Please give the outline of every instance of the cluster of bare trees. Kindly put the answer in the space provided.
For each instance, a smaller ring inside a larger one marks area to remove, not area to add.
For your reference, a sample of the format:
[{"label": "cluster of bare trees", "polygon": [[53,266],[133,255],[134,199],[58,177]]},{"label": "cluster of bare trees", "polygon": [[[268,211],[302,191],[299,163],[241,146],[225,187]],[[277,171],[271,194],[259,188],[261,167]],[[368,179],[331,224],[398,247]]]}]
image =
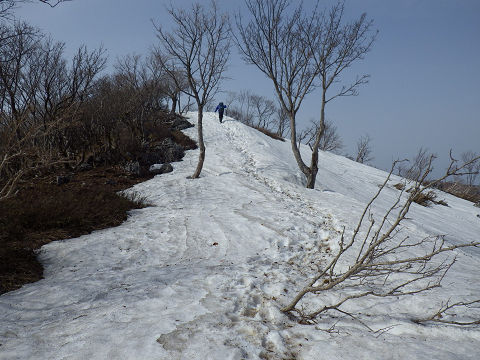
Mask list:
[{"label": "cluster of bare trees", "polygon": [[[266,128],[280,135],[290,133],[292,150],[299,167],[307,178],[306,187],[314,188],[318,169],[318,149],[340,149],[341,142],[333,125],[329,125],[329,131],[326,135],[325,107],[329,102],[339,97],[356,95],[359,87],[367,82],[368,75],[359,76],[347,85],[338,86],[341,74],[355,62],[363,58],[372,47],[376,34],[372,29],[372,23],[364,14],[351,23],[344,20],[344,5],[340,1],[328,11],[320,11],[317,4],[313,11],[306,13],[301,4],[295,7],[287,0],[245,0],[250,17],[246,21],[239,14],[236,19],[237,33],[234,37],[245,61],[254,65],[273,82],[279,108],[270,99],[247,92],[233,97],[241,100],[235,106],[230,105],[229,113],[236,116],[249,125]],[[229,59],[231,31],[227,14],[218,14],[217,4],[212,1],[207,12],[201,4],[194,4],[190,11],[170,7],[168,11],[175,25],[169,32],[160,26],[156,26],[159,42],[157,58],[165,72],[171,75],[174,93],[183,92],[195,100],[198,112],[198,138],[200,150],[199,162],[192,178],[200,176],[205,156],[202,121],[204,109],[219,89]],[[306,95],[320,88],[320,118],[306,134],[297,135],[297,113]],[[310,165],[306,165],[300,154],[298,140],[308,136],[312,154]],[[178,72],[186,78],[186,86],[177,80]]]},{"label": "cluster of bare trees", "polygon": [[288,135],[288,119],[280,107],[273,101],[262,95],[255,94],[249,90],[244,90],[239,92],[229,92],[227,100],[228,108],[227,110],[229,115],[239,121],[251,127],[262,128],[283,137]]},{"label": "cluster of bare trees", "polygon": [[84,47],[79,48],[71,62],[67,63],[63,56],[65,44],[56,42],[46,37],[38,30],[24,23],[19,22],[11,23],[5,22],[0,25],[0,157],[0,174],[2,179],[7,179],[0,190],[0,196],[8,196],[13,190],[16,183],[22,176],[55,163],[68,161],[77,138],[74,128],[78,125],[77,121],[80,107],[85,101],[94,83],[94,79],[106,64],[103,49],[89,51]]},{"label": "cluster of bare trees", "polygon": [[91,90],[90,96],[83,106],[82,121],[82,128],[79,134],[82,141],[82,160],[86,159],[84,154],[94,151],[100,152],[110,160],[116,162],[121,160],[124,154],[133,148],[138,148],[149,139],[152,127],[163,119],[162,115],[166,110],[167,101],[171,95],[167,80],[168,76],[162,71],[156,59],[156,54],[152,53],[144,59],[138,55],[130,55],[117,59],[114,73],[102,77],[97,80]]},{"label": "cluster of bare trees", "polygon": [[166,72],[159,59],[160,55],[155,51],[145,57],[131,55],[118,59],[112,74],[100,76],[106,62],[105,52],[102,48],[90,51],[82,45],[70,61],[64,57],[64,44],[54,41],[35,28],[25,23],[5,21],[0,26],[0,198],[11,196],[22,179],[42,174],[55,169],[60,165],[72,168],[80,164],[93,154],[102,154],[103,160],[110,163],[125,160],[125,154],[141,146],[152,132],[152,127],[165,118],[167,102],[171,101],[173,107],[179,105],[179,89],[185,90],[186,78],[178,71],[173,82],[171,72]]},{"label": "cluster of bare trees", "polygon": [[[220,13],[213,0],[207,9],[198,3],[187,10],[171,7],[167,10],[174,24],[171,31],[155,24],[159,45],[147,57],[132,55],[118,59],[113,74],[100,77],[106,61],[103,49],[89,51],[82,46],[70,62],[64,58],[64,43],[57,43],[26,23],[1,21],[0,28],[0,199],[11,195],[18,181],[43,169],[60,164],[76,164],[83,162],[89,153],[99,151],[112,157],[120,156],[126,142],[139,146],[149,137],[149,127],[156,122],[169,101],[171,113],[181,108],[182,94],[194,100],[198,111],[198,139],[200,151],[198,164],[192,177],[200,177],[206,153],[203,137],[203,112],[219,90],[228,64],[232,35],[228,15]],[[278,103],[250,92],[231,94],[229,113],[248,125],[265,128],[282,136],[290,134],[292,151],[309,188],[314,188],[317,175],[319,150],[340,151],[343,145],[334,124],[326,120],[326,105],[340,97],[356,95],[359,87],[367,82],[368,75],[359,76],[345,85],[339,85],[344,71],[367,54],[377,36],[365,14],[350,22],[345,21],[343,1],[324,11],[317,6],[307,13],[301,4],[295,6],[288,0],[245,0],[249,18],[236,17],[238,32],[235,39],[245,61],[254,65],[272,81]],[[338,251],[332,257],[282,311],[298,314],[302,321],[310,322],[329,310],[345,313],[344,304],[362,298],[412,295],[438,287],[455,260],[450,255],[458,248],[480,246],[480,242],[451,244],[442,236],[420,239],[401,236],[401,225],[417,197],[448,177],[466,175],[468,184],[473,185],[480,168],[477,154],[470,152],[462,154],[462,166],[453,159],[444,175],[435,181],[425,181],[432,170],[433,157],[422,148],[411,167],[399,170],[407,179],[396,200],[377,222],[371,213],[372,205],[388,185],[392,173],[399,164],[395,163],[388,177],[366,207],[351,235],[342,234]],[[319,118],[304,132],[297,131],[297,114],[306,96],[319,89]],[[363,163],[372,160],[369,135],[358,141],[356,161]],[[325,295],[324,304],[316,309],[305,310],[300,303],[308,301],[308,295]],[[0,20],[7,19],[16,3],[28,1],[0,1]],[[451,308],[479,302],[475,300],[445,305],[432,317],[417,321],[432,321]],[[298,151],[302,140],[310,146],[312,157],[308,166]],[[40,1],[53,6],[63,1]]]}]

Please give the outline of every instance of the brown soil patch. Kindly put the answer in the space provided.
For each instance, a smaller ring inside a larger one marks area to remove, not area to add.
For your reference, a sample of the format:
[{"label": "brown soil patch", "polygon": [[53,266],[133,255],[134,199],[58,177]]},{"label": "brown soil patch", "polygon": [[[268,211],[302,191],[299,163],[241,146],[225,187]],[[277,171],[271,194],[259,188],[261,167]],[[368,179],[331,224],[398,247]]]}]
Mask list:
[{"label": "brown soil patch", "polygon": [[43,276],[43,268],[36,258],[35,250],[52,241],[75,237],[100,229],[119,225],[126,220],[128,210],[147,206],[143,201],[128,199],[117,194],[118,191],[128,188],[151,177],[137,178],[127,175],[120,167],[100,167],[89,171],[70,174],[71,179],[67,184],[56,185],[56,176],[51,176],[22,185],[17,196],[0,202],[0,294],[17,289],[24,284],[40,280]]}]

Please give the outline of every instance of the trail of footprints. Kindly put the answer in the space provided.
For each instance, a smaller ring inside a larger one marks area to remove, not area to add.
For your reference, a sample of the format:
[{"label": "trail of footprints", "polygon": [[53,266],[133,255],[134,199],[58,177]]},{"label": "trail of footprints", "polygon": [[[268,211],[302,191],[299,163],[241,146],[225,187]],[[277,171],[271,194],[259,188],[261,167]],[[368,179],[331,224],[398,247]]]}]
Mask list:
[{"label": "trail of footprints", "polygon": [[[303,228],[291,226],[285,229],[276,229],[278,236],[271,240],[271,247],[266,252],[252,257],[244,264],[233,264],[228,268],[223,269],[223,280],[215,279],[216,288],[209,290],[202,304],[213,312],[206,315],[198,317],[191,322],[179,325],[173,332],[163,335],[157,340],[167,350],[175,354],[187,352],[190,343],[194,342],[195,337],[202,336],[213,344],[218,341],[215,335],[219,332],[230,332],[232,340],[216,345],[236,349],[238,359],[260,358],[274,360],[295,358],[295,349],[289,349],[291,341],[282,338],[282,332],[287,324],[278,321],[285,318],[279,314],[281,306],[293,296],[286,288],[295,289],[302,285],[294,282],[298,279],[305,279],[314,274],[329,256],[330,244],[338,239],[341,232],[340,228],[328,214],[320,214],[320,210],[292,191],[259,175],[256,169],[256,161],[243,146],[243,142],[232,134],[228,137],[237,151],[243,154],[244,162],[242,166],[247,176],[254,179],[258,186],[266,187],[274,201],[285,209],[290,209],[292,217],[302,218]],[[262,224],[272,229],[278,227],[278,221],[269,225],[268,219],[263,219]],[[242,216],[255,218],[255,212],[248,214],[248,209],[242,209]],[[228,309],[225,313],[218,312],[218,306]],[[296,223],[290,219],[289,224]]]}]

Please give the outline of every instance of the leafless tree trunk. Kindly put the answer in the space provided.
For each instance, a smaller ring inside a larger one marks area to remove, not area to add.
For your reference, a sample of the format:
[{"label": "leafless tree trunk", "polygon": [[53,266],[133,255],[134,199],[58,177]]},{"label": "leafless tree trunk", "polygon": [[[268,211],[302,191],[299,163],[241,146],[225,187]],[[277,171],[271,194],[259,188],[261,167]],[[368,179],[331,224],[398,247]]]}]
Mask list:
[{"label": "leafless tree trunk", "polygon": [[373,20],[368,20],[365,13],[355,20],[349,23],[344,21],[344,2],[339,2],[331,8],[328,14],[324,13],[316,16],[317,22],[316,32],[308,32],[309,37],[308,41],[316,63],[320,70],[318,75],[320,83],[321,95],[320,116],[318,130],[312,148],[312,172],[310,182],[306,187],[313,187],[317,172],[318,150],[325,128],[325,110],[328,103],[336,98],[346,96],[354,96],[358,94],[358,87],[368,82],[369,75],[358,76],[353,82],[338,89],[332,86],[340,81],[341,74],[354,63],[364,58],[365,54],[369,52],[376,38],[376,32],[372,33]]},{"label": "leafless tree trunk", "polygon": [[[414,181],[409,183],[410,187],[404,186],[393,204],[380,218],[378,225],[371,213],[372,205],[387,186],[391,175],[398,162],[393,163],[390,173],[375,195],[366,206],[350,238],[346,239],[344,230],[341,237],[338,250],[327,265],[319,269],[318,274],[312,277],[307,284],[282,311],[297,313],[301,322],[313,322],[320,314],[330,311],[346,313],[341,307],[346,303],[360,298],[373,297],[396,297],[420,293],[440,286],[442,280],[455,261],[454,250],[465,247],[480,247],[480,241],[450,245],[442,235],[418,239],[414,239],[401,235],[401,224],[405,219],[415,198],[448,177],[464,174],[468,163],[457,166],[457,161],[452,158],[450,165],[443,176],[425,185],[427,176],[431,173],[433,156],[430,156],[427,165]],[[309,294],[320,296],[327,294],[324,305],[312,311],[305,312],[299,304]],[[330,292],[340,290],[335,295]],[[364,235],[360,236],[362,227]]]},{"label": "leafless tree trunk", "polygon": [[289,133],[289,121],[288,114],[287,114],[282,106],[277,106],[277,111],[276,116],[277,120],[276,121],[277,127],[277,131],[276,131],[278,135],[284,137],[288,137]]},{"label": "leafless tree trunk", "polygon": [[[189,12],[183,9],[169,8],[168,11],[175,25],[173,32],[166,32],[161,26],[156,26],[157,34],[160,44],[160,51],[166,54],[168,58],[174,59],[181,67],[186,76],[189,89],[182,92],[196,99],[198,111],[198,139],[200,152],[198,164],[192,178],[199,178],[205,158],[205,146],[203,138],[203,109],[219,89],[227,63],[230,53],[230,45],[229,40],[230,32],[228,15],[224,14],[218,14],[217,4],[213,1],[208,9],[199,4],[194,4]],[[164,70],[168,73],[173,72],[168,63],[160,59]]]},{"label": "leafless tree trunk", "polygon": [[[244,0],[251,16],[250,21],[246,24],[239,14],[237,18],[237,25],[239,32],[237,42],[245,61],[258,67],[273,83],[276,94],[281,106],[288,115],[290,122],[291,147],[298,166],[307,178],[306,188],[314,188],[318,169],[318,151],[325,127],[325,107],[328,102],[340,96],[356,95],[358,86],[365,83],[368,77],[365,75],[357,78],[352,84],[343,87],[330,96],[327,96],[327,91],[332,90],[332,85],[338,82],[342,72],[357,60],[362,59],[372,46],[375,36],[369,36],[373,24],[363,15],[352,23],[343,24],[343,3],[339,3],[331,9],[329,14],[317,11],[318,1],[313,11],[306,14],[301,4],[294,9],[290,9],[290,0]],[[301,157],[297,142],[296,115],[306,95],[319,86],[322,91],[319,123],[312,146],[311,164],[307,166]]]}]

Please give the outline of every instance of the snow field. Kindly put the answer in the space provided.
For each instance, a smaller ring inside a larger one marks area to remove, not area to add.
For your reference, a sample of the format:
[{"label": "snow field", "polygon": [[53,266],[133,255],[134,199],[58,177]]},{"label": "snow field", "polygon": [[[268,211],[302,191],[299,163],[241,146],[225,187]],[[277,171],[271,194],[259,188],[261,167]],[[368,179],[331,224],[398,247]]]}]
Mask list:
[{"label": "snow field", "polygon": [[[41,248],[40,257],[45,266],[45,279],[0,296],[0,359],[352,359],[476,359],[480,357],[480,331],[476,329],[417,325],[408,320],[413,316],[435,310],[442,300],[462,296],[480,297],[477,275],[480,259],[477,249],[458,251],[458,261],[445,281],[445,288],[413,298],[360,301],[351,308],[366,314],[365,322],[379,332],[373,334],[357,321],[343,316],[322,318],[316,326],[298,325],[279,311],[337,247],[343,226],[351,233],[363,208],[386,177],[386,173],[329,153],[321,153],[316,190],[303,189],[303,178],[294,161],[289,143],[274,140],[227,117],[219,124],[215,114],[207,112],[204,116],[204,133],[207,151],[201,179],[187,180],[196,166],[198,151],[189,151],[182,162],[174,164],[174,171],[135,186],[132,190],[146,196],[156,206],[133,211],[125,224],[74,239],[51,243]],[[417,237],[444,233],[449,242],[478,240],[480,222],[471,203],[442,194],[449,206],[426,208],[414,206],[405,225],[405,233]],[[390,186],[375,205],[374,211],[381,215],[399,192]],[[196,127],[186,131],[192,138],[196,137]],[[196,114],[189,113],[192,122],[196,122]],[[390,185],[401,181],[394,177]]]}]

